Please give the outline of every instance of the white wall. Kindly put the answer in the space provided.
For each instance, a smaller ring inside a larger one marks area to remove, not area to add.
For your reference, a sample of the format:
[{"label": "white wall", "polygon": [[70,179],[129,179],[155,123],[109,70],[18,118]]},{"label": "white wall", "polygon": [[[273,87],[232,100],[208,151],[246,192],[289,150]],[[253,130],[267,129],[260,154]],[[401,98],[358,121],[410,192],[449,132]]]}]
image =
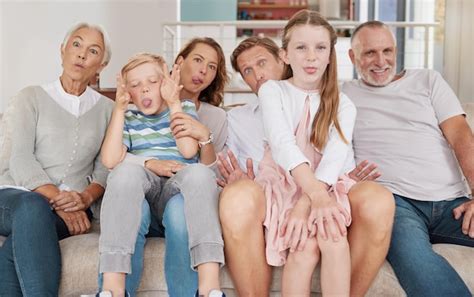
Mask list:
[{"label": "white wall", "polygon": [[162,52],[162,35],[161,22],[170,21],[177,21],[177,0],[112,0],[40,1],[0,0],[0,113],[4,110],[9,98],[22,88],[29,85],[40,84],[54,80],[61,74],[60,45],[67,30],[74,24],[80,21],[103,24],[112,39],[112,61],[101,74],[100,83],[101,87],[115,87],[115,75],[132,54],[141,51]]},{"label": "white wall", "polygon": [[457,0],[455,1],[446,1],[445,41],[444,56],[444,76],[459,98],[463,102],[474,102],[474,21],[473,17],[474,13],[474,1],[470,0]]}]

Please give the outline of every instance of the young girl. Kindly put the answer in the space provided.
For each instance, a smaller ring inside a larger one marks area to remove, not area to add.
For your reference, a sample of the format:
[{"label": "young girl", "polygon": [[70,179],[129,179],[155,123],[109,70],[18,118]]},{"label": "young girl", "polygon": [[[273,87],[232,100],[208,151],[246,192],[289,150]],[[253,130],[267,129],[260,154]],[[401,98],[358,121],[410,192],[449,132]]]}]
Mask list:
[{"label": "young girl", "polygon": [[338,91],[335,45],[337,37],[334,30],[323,17],[314,11],[303,10],[293,16],[284,29],[281,54],[282,60],[291,67],[292,75],[283,81],[268,81],[259,90],[266,136],[269,145],[260,164],[257,180],[263,186],[267,200],[267,211],[264,224],[266,229],[266,250],[267,262],[274,266],[284,265],[282,284],[282,296],[309,296],[312,273],[322,255],[321,278],[323,295],[334,296],[349,296],[350,282],[350,256],[346,233],[351,220],[347,194],[354,181],[344,174],[355,167],[351,142],[356,113],[356,109],[349,99]]}]

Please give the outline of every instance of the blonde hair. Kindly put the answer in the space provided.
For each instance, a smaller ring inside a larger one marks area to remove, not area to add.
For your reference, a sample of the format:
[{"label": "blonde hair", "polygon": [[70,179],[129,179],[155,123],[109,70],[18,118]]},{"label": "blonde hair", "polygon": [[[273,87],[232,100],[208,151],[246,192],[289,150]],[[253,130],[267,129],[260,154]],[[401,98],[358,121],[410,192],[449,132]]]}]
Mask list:
[{"label": "blonde hair", "polygon": [[127,73],[132,70],[139,66],[144,64],[147,63],[155,64],[163,71],[164,66],[166,63],[163,57],[162,56],[149,53],[138,53],[130,58],[128,62],[122,67],[121,71],[121,75],[125,83],[127,82]]},{"label": "blonde hair", "polygon": [[[321,151],[327,143],[331,126],[333,124],[343,141],[348,143],[347,139],[344,135],[342,131],[337,117],[339,104],[339,93],[337,77],[337,64],[335,46],[337,40],[337,36],[333,27],[329,24],[325,18],[315,11],[306,10],[302,10],[293,15],[283,30],[282,47],[286,52],[290,40],[292,31],[297,26],[308,25],[324,27],[330,33],[330,53],[329,62],[321,80],[320,93],[321,101],[317,112],[313,121],[310,140],[314,147]],[[292,70],[284,79],[292,78]]]},{"label": "blonde hair", "polygon": [[217,54],[218,59],[216,75],[214,79],[209,86],[207,86],[204,90],[200,92],[199,97],[198,96],[199,101],[206,102],[214,106],[218,106],[222,103],[224,95],[224,88],[229,79],[228,78],[226,68],[225,57],[223,51],[221,47],[214,39],[207,37],[201,38],[194,38],[187,43],[181,50],[178,54],[176,58],[175,63],[177,62],[180,56],[185,60],[192,51],[193,51],[197,44],[205,44],[209,46],[215,50]]}]

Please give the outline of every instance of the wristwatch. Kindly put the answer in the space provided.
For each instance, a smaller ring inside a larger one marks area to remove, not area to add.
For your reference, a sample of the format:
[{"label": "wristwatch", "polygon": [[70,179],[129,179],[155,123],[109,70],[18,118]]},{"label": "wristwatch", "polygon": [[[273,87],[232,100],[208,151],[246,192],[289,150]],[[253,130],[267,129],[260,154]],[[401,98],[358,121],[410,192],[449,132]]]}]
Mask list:
[{"label": "wristwatch", "polygon": [[201,142],[201,141],[198,142],[199,148],[201,148],[206,145],[213,143],[214,137],[213,138],[213,134],[214,133],[210,132],[209,137],[209,139],[205,141]]}]

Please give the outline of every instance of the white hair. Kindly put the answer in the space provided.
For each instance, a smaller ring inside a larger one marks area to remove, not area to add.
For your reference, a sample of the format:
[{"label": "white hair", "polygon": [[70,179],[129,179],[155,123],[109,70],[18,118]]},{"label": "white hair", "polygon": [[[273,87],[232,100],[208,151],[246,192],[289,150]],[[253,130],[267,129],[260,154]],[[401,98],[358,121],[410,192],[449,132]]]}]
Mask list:
[{"label": "white hair", "polygon": [[102,35],[104,43],[105,50],[104,55],[102,62],[103,65],[107,65],[109,63],[112,54],[111,47],[110,39],[106,31],[102,25],[94,24],[90,24],[86,22],[80,22],[71,27],[66,34],[63,41],[62,45],[62,49],[64,50],[68,41],[72,34],[78,30],[83,28],[87,28],[92,29],[98,31]]}]

